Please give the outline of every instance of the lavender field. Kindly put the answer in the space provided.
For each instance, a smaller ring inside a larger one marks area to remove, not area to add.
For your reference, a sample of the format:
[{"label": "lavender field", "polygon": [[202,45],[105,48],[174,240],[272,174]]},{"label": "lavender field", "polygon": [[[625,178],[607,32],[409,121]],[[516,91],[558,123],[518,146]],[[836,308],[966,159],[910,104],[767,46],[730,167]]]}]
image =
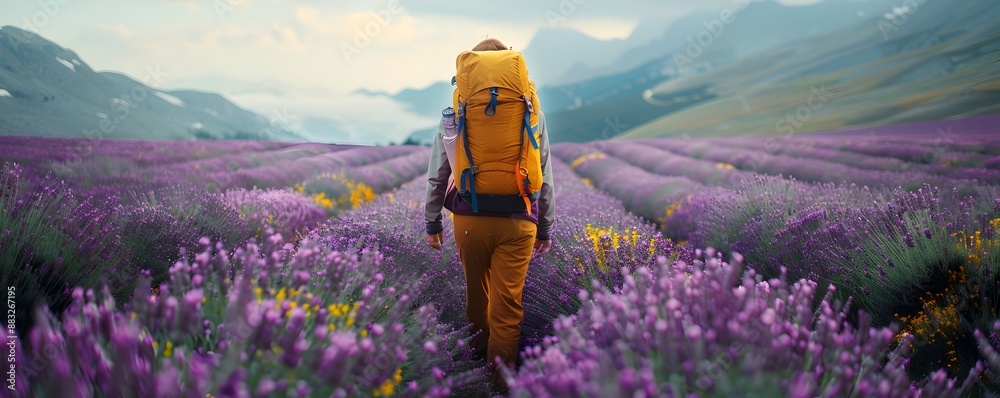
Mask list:
[{"label": "lavender field", "polygon": [[[525,313],[518,369],[504,369],[511,397],[652,397],[955,397],[1000,395],[1000,138],[992,131],[956,122],[953,130],[866,132],[770,138],[655,139],[556,144],[553,148],[557,218],[552,252],[532,260],[524,293]],[[426,247],[423,216],[428,148],[412,146],[377,147],[245,141],[125,141],[4,137],[0,142],[0,257],[10,310],[3,338],[15,363],[1,396],[269,397],[274,396],[490,396],[485,370],[468,349],[463,272],[453,243],[440,252]],[[452,242],[450,219],[445,217],[445,239]]]}]

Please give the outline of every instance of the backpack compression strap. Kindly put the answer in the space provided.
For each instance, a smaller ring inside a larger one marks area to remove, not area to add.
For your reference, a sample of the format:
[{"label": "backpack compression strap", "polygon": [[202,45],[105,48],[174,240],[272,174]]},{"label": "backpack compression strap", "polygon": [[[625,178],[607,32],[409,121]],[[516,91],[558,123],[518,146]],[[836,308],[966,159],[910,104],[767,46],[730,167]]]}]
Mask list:
[{"label": "backpack compression strap", "polygon": [[497,104],[497,100],[499,92],[497,87],[493,87],[489,89],[491,98],[484,111],[485,116],[494,116],[496,113]]},{"label": "backpack compression strap", "polygon": [[474,163],[469,145],[469,139],[465,121],[466,102],[459,103],[458,122],[457,124],[458,134],[464,135],[463,140],[464,148],[470,167],[462,171],[460,182],[460,189],[465,190],[467,179],[468,181],[469,191],[471,194],[471,203],[474,213],[478,213],[478,202],[475,187],[475,175],[477,167]]},{"label": "backpack compression strap", "polygon": [[522,97],[526,104],[525,113],[523,124],[524,129],[528,135],[531,143],[534,149],[539,149],[539,144],[535,138],[534,134],[537,130],[537,126],[535,127],[530,126],[530,117],[533,112],[533,105],[529,96],[526,95]]},{"label": "backpack compression strap", "polygon": [[[525,95],[522,97],[525,102],[525,109],[523,123],[523,129],[528,136],[534,149],[539,149],[539,146],[534,136],[535,129],[530,126],[530,117],[533,110],[533,105],[529,96]],[[521,196],[524,202],[527,213],[531,216],[531,202],[529,196],[529,189],[527,175],[524,175],[522,181],[518,185]],[[524,136],[521,136],[520,140],[521,144],[520,147],[523,147],[524,143]],[[517,168],[517,172],[520,173],[521,169],[519,159]],[[520,175],[517,173],[516,177]]]}]

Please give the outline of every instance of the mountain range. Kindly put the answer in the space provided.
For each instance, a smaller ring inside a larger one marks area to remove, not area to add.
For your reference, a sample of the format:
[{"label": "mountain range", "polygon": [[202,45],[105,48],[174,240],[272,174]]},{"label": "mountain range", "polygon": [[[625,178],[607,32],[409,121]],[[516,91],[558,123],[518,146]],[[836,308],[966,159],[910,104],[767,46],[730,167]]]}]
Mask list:
[{"label": "mountain range", "polygon": [[961,118],[1000,112],[1000,9],[993,1],[973,0],[957,4],[940,0],[909,1],[900,6],[893,6],[846,28],[776,47],[731,62],[720,62],[705,72],[683,75],[650,88],[645,97],[668,102],[680,92],[695,90],[712,97],[676,112],[665,113],[626,132],[620,138],[679,136],[769,135],[852,129],[907,122]]},{"label": "mountain range", "polygon": [[[1000,9],[993,0],[969,0],[958,3],[934,0],[827,0],[808,6],[784,6],[772,0],[754,1],[733,0],[727,7],[699,11],[672,21],[644,19],[626,39],[600,40],[569,28],[541,29],[523,51],[538,89],[552,142],[583,142],[602,139],[685,136],[769,135],[862,128],[879,125],[1000,113]],[[370,109],[392,109],[400,115],[396,124],[360,127],[334,113],[297,118],[296,132],[240,107],[221,95],[191,90],[163,90],[157,68],[149,68],[142,77],[91,69],[77,54],[31,32],[0,26],[0,135],[24,135],[150,139],[254,139],[305,140],[300,134],[328,137],[369,138],[379,132],[413,131],[405,143],[428,144],[436,131],[436,114],[450,103],[453,87],[446,81],[393,93],[357,90],[347,102],[361,97]],[[199,81],[169,82],[174,87],[202,87],[220,90],[239,99],[311,94],[305,101],[328,98],[328,94],[308,88],[291,88],[277,81],[250,83],[215,75]],[[330,102],[330,110],[344,105]]]},{"label": "mountain range", "polygon": [[[769,134],[788,133],[776,122],[800,110],[814,88],[832,90],[831,99],[805,120],[794,120],[794,132],[844,129],[890,123],[961,117],[1000,112],[997,87],[1000,9],[990,0],[971,0],[958,4],[941,0],[861,0],[828,0],[809,6],[785,6],[772,1],[742,3],[737,0],[728,8],[698,12],[670,23],[642,22],[628,39],[602,41],[568,29],[540,30],[525,51],[554,142],[637,137]],[[448,102],[450,88],[442,82],[421,90],[407,90],[394,98],[415,107]],[[413,134],[407,142],[427,142],[435,130],[430,126]]]},{"label": "mountain range", "polygon": [[0,135],[20,135],[125,139],[233,139],[304,140],[299,136],[270,122],[267,118],[243,109],[217,94],[186,90],[169,91],[156,89],[165,76],[154,67],[150,67],[138,79],[114,72],[95,71],[74,52],[64,48],[34,33],[11,26],[2,26],[0,32]]}]

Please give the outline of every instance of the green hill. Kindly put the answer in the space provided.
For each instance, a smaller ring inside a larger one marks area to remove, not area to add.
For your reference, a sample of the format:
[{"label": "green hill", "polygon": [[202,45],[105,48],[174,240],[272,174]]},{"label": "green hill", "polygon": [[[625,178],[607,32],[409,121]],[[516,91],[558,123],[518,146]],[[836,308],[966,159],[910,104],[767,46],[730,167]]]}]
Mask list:
[{"label": "green hill", "polygon": [[150,67],[138,80],[120,73],[94,71],[77,54],[33,33],[10,26],[0,27],[0,127],[0,135],[134,139],[258,139],[303,141],[301,137],[274,125],[264,117],[242,109],[220,95],[190,91],[168,91],[155,89],[165,77],[156,67]]},{"label": "green hill", "polygon": [[966,117],[1000,112],[1000,10],[990,1],[966,1],[961,8],[940,0],[929,0],[918,7],[892,16],[878,16],[850,28],[697,73],[685,75],[659,84],[650,91],[652,99],[668,99],[700,88],[708,99],[676,112],[665,112],[656,119],[630,129],[618,138],[637,138],[682,136],[771,135],[851,128],[916,121]]}]

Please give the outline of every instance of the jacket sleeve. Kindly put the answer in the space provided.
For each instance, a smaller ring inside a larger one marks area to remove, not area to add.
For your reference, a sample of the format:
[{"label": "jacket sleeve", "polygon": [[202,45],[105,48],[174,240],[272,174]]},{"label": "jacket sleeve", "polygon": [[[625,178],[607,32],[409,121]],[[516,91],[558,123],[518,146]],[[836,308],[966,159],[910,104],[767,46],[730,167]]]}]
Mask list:
[{"label": "jacket sleeve", "polygon": [[555,220],[555,193],[552,166],[549,161],[550,155],[550,150],[549,135],[547,131],[544,113],[539,112],[539,128],[541,139],[539,146],[543,176],[543,183],[540,194],[539,201],[539,212],[538,229],[536,238],[542,240],[551,240],[550,232]]},{"label": "jacket sleeve", "polygon": [[431,234],[436,234],[443,231],[442,216],[442,211],[451,173],[451,166],[448,161],[442,138],[444,125],[440,122],[438,131],[434,139],[427,171],[427,182],[425,204],[425,213],[426,233]]}]

